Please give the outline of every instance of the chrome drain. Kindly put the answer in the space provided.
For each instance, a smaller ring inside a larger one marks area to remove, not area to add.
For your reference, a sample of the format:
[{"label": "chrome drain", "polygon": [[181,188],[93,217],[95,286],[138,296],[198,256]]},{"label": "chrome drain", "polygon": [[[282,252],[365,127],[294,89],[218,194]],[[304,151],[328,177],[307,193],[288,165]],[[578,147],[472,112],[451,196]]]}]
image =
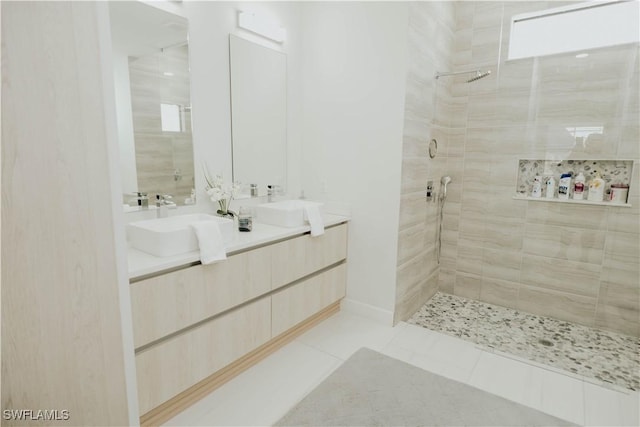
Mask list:
[{"label": "chrome drain", "polygon": [[554,343],[552,341],[545,339],[539,339],[538,342],[544,346],[550,347],[554,346]]}]

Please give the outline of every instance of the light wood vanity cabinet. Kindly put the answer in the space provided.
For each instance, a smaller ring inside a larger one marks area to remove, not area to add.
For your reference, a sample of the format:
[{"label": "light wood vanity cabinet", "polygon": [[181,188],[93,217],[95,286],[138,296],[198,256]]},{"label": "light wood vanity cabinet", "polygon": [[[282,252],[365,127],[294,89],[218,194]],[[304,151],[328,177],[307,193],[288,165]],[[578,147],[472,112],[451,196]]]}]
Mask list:
[{"label": "light wood vanity cabinet", "polygon": [[324,234],[317,237],[307,235],[277,243],[272,246],[272,288],[275,289],[346,258],[347,252],[347,229],[346,225],[326,229]]},{"label": "light wood vanity cabinet", "polygon": [[344,297],[346,289],[346,264],[340,264],[334,268],[312,277],[294,286],[289,287],[272,294],[272,336],[277,336],[286,331],[315,313]]},{"label": "light wood vanity cabinet", "polygon": [[271,305],[269,299],[265,298],[249,304],[238,310],[232,311],[194,328],[188,333],[181,334],[137,354],[136,359],[140,412],[143,414],[204,379],[214,372],[220,369],[271,339],[270,323],[264,321],[271,316]]},{"label": "light wood vanity cabinet", "polygon": [[176,332],[263,294],[268,293],[271,289],[269,278],[271,274],[271,251],[269,247],[263,247],[231,256],[226,261],[206,266],[200,265],[172,272],[133,283],[131,287],[131,293],[134,335],[134,344],[137,348]]},{"label": "light wood vanity cabinet", "polygon": [[247,368],[234,368],[234,363],[247,363],[254,353],[270,351],[285,343],[284,338],[344,297],[346,284],[347,225],[343,223],[326,229],[323,235],[314,238],[307,234],[232,255],[226,261],[207,266],[197,265],[131,283],[131,293],[140,413],[157,423],[163,419],[161,415],[187,401],[192,390],[199,390],[219,372],[231,369],[236,374]]}]

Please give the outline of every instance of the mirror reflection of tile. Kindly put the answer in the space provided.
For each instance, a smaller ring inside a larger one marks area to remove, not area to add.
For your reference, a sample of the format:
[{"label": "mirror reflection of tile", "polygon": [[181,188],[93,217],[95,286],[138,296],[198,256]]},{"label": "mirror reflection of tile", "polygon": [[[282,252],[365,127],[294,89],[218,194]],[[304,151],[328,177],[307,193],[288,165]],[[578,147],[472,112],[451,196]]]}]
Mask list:
[{"label": "mirror reflection of tile", "polygon": [[138,189],[149,194],[172,194],[174,202],[180,205],[189,197],[194,186],[194,170],[190,102],[190,81],[188,67],[188,45],[165,48],[160,52],[135,58],[130,56],[129,68]]}]

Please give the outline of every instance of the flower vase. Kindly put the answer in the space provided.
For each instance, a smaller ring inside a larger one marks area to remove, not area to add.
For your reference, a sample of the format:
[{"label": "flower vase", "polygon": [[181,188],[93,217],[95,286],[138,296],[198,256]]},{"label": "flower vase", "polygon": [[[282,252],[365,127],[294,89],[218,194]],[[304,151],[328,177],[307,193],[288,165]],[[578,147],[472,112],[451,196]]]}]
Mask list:
[{"label": "flower vase", "polygon": [[224,211],[220,209],[218,209],[216,213],[219,216],[231,219],[235,218],[234,217],[233,213],[232,213],[227,210],[228,211]]},{"label": "flower vase", "polygon": [[218,201],[219,205],[219,209],[216,212],[217,215],[223,217],[233,219],[234,216],[233,213],[228,210],[228,204],[227,200],[223,199]]}]

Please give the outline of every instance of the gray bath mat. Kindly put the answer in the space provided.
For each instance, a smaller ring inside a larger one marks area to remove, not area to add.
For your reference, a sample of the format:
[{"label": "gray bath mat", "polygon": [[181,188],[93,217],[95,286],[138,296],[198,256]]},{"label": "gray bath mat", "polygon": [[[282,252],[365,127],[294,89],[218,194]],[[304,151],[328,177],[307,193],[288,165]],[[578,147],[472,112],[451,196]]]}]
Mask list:
[{"label": "gray bath mat", "polygon": [[434,374],[368,349],[359,350],[283,417],[277,422],[276,426],[565,426],[573,424],[475,388]]}]

